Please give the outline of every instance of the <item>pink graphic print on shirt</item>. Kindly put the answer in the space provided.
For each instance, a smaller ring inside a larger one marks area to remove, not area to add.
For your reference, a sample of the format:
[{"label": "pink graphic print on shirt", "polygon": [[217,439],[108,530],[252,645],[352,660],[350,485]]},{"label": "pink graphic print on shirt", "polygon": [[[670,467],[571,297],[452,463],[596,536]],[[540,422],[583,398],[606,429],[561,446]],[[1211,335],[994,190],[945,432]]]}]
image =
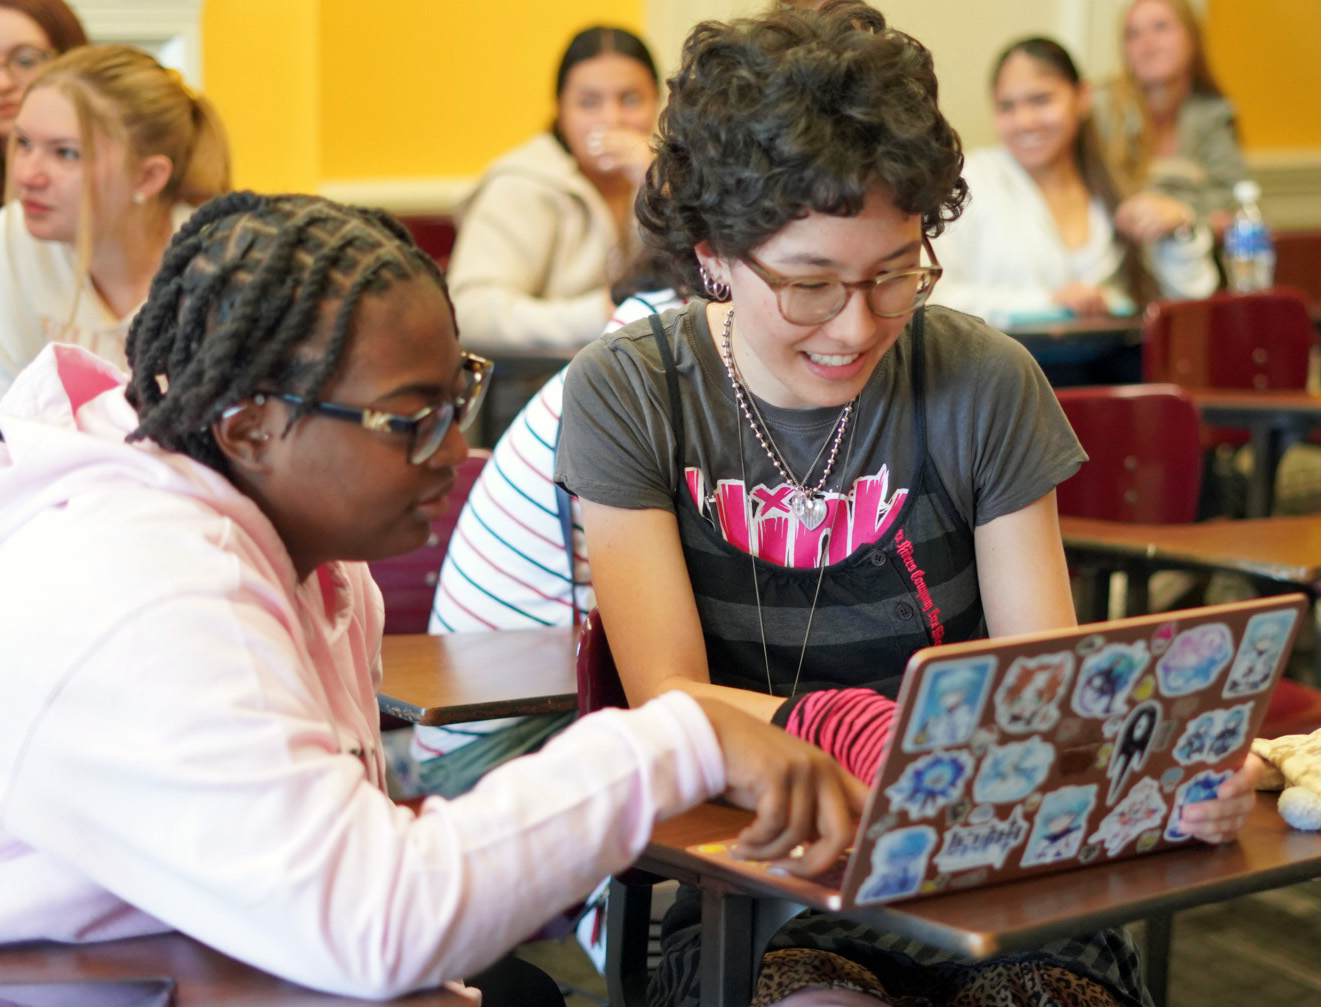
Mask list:
[{"label": "pink graphic print on shirt", "polygon": [[812,531],[793,518],[787,506],[793,487],[784,482],[778,486],[755,485],[749,493],[740,479],[719,480],[710,507],[704,474],[695,467],[685,470],[686,485],[700,512],[715,518],[726,541],[743,551],[781,566],[812,567],[821,563],[823,542],[828,550],[825,561],[832,564],[842,561],[862,546],[878,541],[887,533],[900,512],[909,490],[901,487],[891,492],[889,467],[883,464],[877,474],[858,477],[849,493],[825,492],[826,519]]}]

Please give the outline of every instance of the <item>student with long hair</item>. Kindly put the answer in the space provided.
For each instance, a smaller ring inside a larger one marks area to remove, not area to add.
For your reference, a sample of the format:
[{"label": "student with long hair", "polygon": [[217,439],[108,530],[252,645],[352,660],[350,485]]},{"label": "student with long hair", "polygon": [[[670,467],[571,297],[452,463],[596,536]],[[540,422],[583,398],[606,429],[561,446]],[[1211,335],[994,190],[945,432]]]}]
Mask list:
[{"label": "student with long hair", "polygon": [[[248,963],[305,986],[379,999],[477,972],[639,854],[655,821],[721,792],[760,813],[744,837],[750,855],[780,857],[807,842],[800,870],[823,870],[848,842],[863,791],[824,754],[717,702],[676,694],[639,709],[584,718],[542,752],[493,771],[476,791],[453,802],[431,797],[415,812],[388,799],[376,701],[384,605],[364,563],[419,547],[445,506],[490,363],[463,351],[441,273],[396,220],[312,197],[232,194],[204,205],[173,240],[127,342],[131,380],[78,346],[49,345],[0,405],[0,569],[23,574],[0,578],[0,892],[0,941],[96,941],[177,929]],[[563,1003],[552,987],[541,1000],[516,989],[486,1006]]]},{"label": "student with long hair", "polygon": [[657,109],[657,76],[652,57],[642,40],[623,28],[597,26],[577,33],[563,53],[555,79],[556,115],[552,128],[498,159],[487,172],[461,217],[449,275],[456,306],[471,340],[485,346],[579,346],[598,336],[614,308],[609,286],[625,272],[639,249],[633,199],[650,156],[649,140]]},{"label": "student with long hair", "polygon": [[143,301],[171,236],[200,202],[230,189],[230,159],[225,133],[211,104],[149,55],[125,44],[76,48],[46,65],[27,89],[10,138],[9,183],[12,198],[0,215],[0,392],[48,341],[79,344],[123,367],[125,335],[134,314]]},{"label": "student with long hair", "polygon": [[1204,297],[1218,284],[1209,233],[1186,206],[1170,232],[1138,242],[1116,233],[1115,214],[1120,205],[1119,193],[1101,153],[1091,118],[1091,91],[1065,49],[1053,40],[1037,37],[1014,42],[996,58],[991,77],[994,123],[1001,145],[969,153],[964,171],[971,198],[965,212],[934,245],[945,271],[933,300],[979,316],[999,326],[1069,317],[1132,315],[1155,296]]},{"label": "student with long hair", "polygon": [[85,45],[88,39],[76,14],[61,0],[0,0],[0,192],[5,184],[5,162],[8,141],[24,90],[50,59],[76,46]]},{"label": "student with long hair", "polygon": [[1233,185],[1248,176],[1238,139],[1235,109],[1223,93],[1209,65],[1202,32],[1188,0],[1132,0],[1120,24],[1121,70],[1109,87],[1098,92],[1098,124],[1123,194],[1129,198],[1116,216],[1121,230],[1140,240],[1178,216],[1181,203],[1191,207],[1217,231],[1223,230],[1234,210]]}]

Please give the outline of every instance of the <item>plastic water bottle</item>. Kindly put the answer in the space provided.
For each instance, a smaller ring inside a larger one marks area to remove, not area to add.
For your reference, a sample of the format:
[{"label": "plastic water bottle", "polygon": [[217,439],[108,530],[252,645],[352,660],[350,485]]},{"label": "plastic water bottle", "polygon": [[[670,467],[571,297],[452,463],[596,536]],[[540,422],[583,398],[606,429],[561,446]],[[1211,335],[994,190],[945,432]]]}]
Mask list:
[{"label": "plastic water bottle", "polygon": [[1237,293],[1269,289],[1274,282],[1275,254],[1271,238],[1259,209],[1260,187],[1255,181],[1244,180],[1235,184],[1233,191],[1239,206],[1224,237],[1224,259],[1229,288]]}]

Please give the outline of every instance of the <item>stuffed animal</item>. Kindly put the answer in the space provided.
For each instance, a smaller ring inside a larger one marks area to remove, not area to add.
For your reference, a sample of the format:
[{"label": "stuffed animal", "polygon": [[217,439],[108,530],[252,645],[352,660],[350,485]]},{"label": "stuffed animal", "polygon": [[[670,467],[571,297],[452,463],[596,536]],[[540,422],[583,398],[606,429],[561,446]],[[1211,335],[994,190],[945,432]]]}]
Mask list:
[{"label": "stuffed animal", "polygon": [[1272,739],[1254,739],[1251,750],[1268,763],[1267,773],[1257,787],[1262,790],[1281,790],[1278,807],[1281,816],[1295,829],[1311,831],[1321,830],[1321,729],[1308,735],[1290,735]]}]

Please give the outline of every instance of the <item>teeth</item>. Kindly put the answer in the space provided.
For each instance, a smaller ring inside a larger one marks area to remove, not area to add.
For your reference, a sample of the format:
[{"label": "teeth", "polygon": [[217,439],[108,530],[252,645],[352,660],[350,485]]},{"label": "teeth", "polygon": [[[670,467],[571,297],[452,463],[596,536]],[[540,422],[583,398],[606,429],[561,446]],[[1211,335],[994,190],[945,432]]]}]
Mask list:
[{"label": "teeth", "polygon": [[842,366],[849,364],[856,360],[861,354],[840,354],[832,355],[807,352],[806,354],[811,361],[823,366],[835,367]]}]

